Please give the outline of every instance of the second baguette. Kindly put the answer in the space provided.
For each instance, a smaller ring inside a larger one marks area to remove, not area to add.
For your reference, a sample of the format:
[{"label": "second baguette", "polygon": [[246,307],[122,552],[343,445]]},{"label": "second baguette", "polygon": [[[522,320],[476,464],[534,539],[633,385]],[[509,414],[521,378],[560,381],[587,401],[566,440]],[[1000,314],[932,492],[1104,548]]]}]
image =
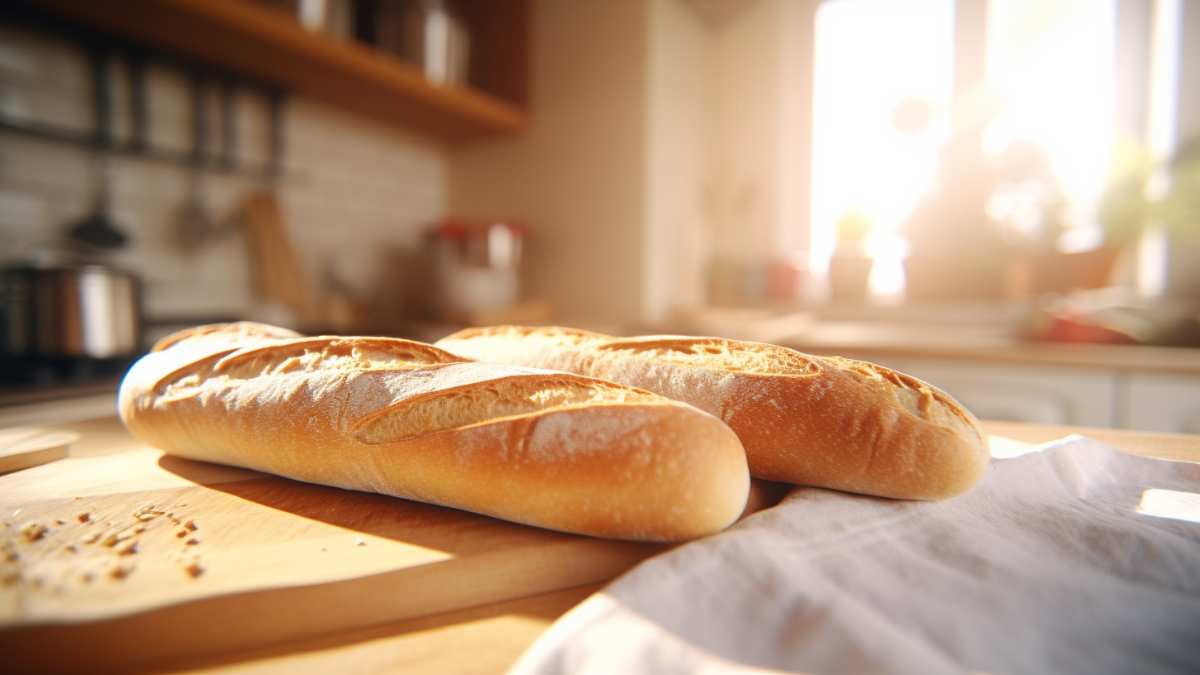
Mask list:
[{"label": "second baguette", "polygon": [[940,499],[962,493],[981,479],[989,456],[975,418],[949,395],[917,379],[874,364],[835,357],[817,357],[774,345],[714,338],[651,336],[623,339],[568,328],[501,326],[464,330],[436,343],[448,351],[479,360],[563,370],[643,388],[693,405],[722,419],[737,433],[746,450],[752,474],[760,478],[895,498]]}]

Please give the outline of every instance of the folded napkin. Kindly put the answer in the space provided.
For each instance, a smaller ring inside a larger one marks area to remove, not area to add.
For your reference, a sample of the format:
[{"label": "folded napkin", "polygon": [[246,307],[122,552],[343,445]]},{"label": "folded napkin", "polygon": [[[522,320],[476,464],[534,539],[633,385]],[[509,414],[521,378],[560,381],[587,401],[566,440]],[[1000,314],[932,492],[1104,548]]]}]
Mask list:
[{"label": "folded napkin", "polygon": [[1008,459],[995,458],[984,481],[965,496],[936,503],[892,501],[812,488],[795,488],[779,506],[747,518],[729,531],[675,549],[638,566],[562,617],[514,666],[515,673],[660,673],[798,671],[825,673],[1103,673],[1200,672],[1200,494],[1200,465],[1133,457],[1076,435]]}]

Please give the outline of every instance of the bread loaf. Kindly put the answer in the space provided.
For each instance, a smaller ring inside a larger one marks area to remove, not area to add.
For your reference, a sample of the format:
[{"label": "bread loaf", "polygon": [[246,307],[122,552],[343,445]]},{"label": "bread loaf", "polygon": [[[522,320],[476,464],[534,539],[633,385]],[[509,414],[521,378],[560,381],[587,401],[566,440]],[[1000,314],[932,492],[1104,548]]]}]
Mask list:
[{"label": "bread loaf", "polygon": [[459,331],[436,344],[453,353],[483,361],[562,370],[643,388],[693,405],[724,420],[743,441],[752,475],[768,479],[896,498],[941,499],[966,491],[981,478],[989,456],[975,417],[945,393],[917,379],[873,364],[841,358],[811,356],[780,346],[715,338],[649,337],[623,339],[572,329],[503,326]]},{"label": "bread loaf", "polygon": [[646,391],[571,374],[472,362],[422,343],[390,338],[288,337],[290,332],[251,323],[199,328],[166,339],[133,366],[120,387],[120,415],[128,428],[138,439],[176,456],[248,467],[304,481],[403,497],[567,532],[640,540],[681,540],[717,532],[735,521],[746,503],[749,481],[743,448],[728,427],[707,413]]}]

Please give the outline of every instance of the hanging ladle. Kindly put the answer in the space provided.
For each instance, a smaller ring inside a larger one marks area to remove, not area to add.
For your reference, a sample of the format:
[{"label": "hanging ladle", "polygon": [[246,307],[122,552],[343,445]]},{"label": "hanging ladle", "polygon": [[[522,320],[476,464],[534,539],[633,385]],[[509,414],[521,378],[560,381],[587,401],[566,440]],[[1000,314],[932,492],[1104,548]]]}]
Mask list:
[{"label": "hanging ladle", "polygon": [[193,141],[191,164],[188,179],[188,190],[184,200],[177,210],[175,232],[177,241],[183,250],[192,250],[219,233],[222,228],[210,212],[206,204],[203,185],[208,137],[208,114],[203,82],[199,73],[194,73],[191,82]]},{"label": "hanging ladle", "polygon": [[69,228],[70,236],[77,241],[100,248],[120,248],[128,242],[128,237],[111,217],[111,168],[108,154],[113,142],[112,130],[111,87],[106,54],[99,50],[93,50],[88,54],[92,73],[93,95],[97,150],[94,159],[94,176],[96,188],[92,210]]}]

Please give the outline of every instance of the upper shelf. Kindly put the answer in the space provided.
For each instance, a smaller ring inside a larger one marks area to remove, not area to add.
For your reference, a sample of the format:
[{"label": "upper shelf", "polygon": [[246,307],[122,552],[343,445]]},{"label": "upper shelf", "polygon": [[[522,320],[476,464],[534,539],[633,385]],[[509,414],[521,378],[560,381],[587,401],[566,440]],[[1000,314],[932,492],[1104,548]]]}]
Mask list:
[{"label": "upper shelf", "polygon": [[519,132],[526,123],[526,112],[516,104],[473,88],[440,86],[429,82],[418,68],[369,47],[308,31],[281,11],[247,2],[226,0],[135,0],[111,3],[70,0],[36,0],[61,15],[165,49],[184,53],[238,72],[278,84],[290,90],[389,123],[400,124],[441,139],[454,142]]}]

